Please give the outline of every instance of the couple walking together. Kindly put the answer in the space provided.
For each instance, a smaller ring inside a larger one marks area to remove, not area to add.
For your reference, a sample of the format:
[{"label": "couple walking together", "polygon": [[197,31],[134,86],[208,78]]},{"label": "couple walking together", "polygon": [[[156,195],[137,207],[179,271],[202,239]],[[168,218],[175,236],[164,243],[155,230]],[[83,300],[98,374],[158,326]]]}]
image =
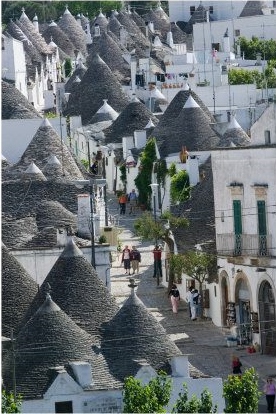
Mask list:
[{"label": "couple walking together", "polygon": [[127,245],[126,245],[122,252],[122,257],[121,262],[124,267],[125,271],[125,275],[126,274],[130,275],[130,270],[132,267],[133,273],[134,274],[136,273],[135,272],[139,273],[139,265],[141,261],[141,255],[139,251],[137,250],[136,246],[132,246],[132,250],[131,251]]}]

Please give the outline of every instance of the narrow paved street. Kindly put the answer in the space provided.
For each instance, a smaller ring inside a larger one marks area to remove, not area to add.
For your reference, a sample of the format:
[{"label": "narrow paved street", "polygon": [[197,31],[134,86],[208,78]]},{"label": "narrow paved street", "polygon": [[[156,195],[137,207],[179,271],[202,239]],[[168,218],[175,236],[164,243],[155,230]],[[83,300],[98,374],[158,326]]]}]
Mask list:
[{"label": "narrow paved street", "polygon": [[[142,242],[133,234],[133,222],[142,214],[138,211],[135,216],[129,215],[127,210],[126,216],[119,216],[117,201],[115,196],[109,195],[109,213],[115,215],[119,226],[122,230],[119,237],[122,245],[137,246],[141,254],[141,263],[139,275],[135,275],[135,281],[138,285],[136,291],[137,295],[143,302],[148,309],[164,327],[170,337],[177,345],[183,354],[188,354],[190,364],[204,374],[225,379],[231,372],[231,358],[234,353],[238,355],[243,365],[243,370],[249,367],[255,367],[260,377],[260,389],[262,389],[265,380],[268,375],[276,377],[276,358],[258,353],[249,354],[245,347],[229,348],[226,344],[226,338],[229,333],[227,329],[218,328],[209,320],[190,321],[187,303],[181,299],[178,315],[173,315],[167,294],[167,289],[163,287],[157,287],[156,281],[153,277],[153,259],[152,254],[153,244],[146,242]],[[111,291],[120,305],[130,295],[129,279],[121,265],[121,256],[114,252],[111,273]],[[266,412],[265,398],[262,396],[260,401],[259,412]]]}]

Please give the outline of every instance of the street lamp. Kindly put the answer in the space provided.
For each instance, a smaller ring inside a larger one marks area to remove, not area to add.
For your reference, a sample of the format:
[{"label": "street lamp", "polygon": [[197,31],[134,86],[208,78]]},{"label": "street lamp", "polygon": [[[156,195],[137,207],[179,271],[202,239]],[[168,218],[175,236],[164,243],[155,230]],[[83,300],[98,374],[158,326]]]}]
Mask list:
[{"label": "street lamp", "polygon": [[94,269],[96,270],[95,252],[95,239],[94,218],[94,186],[101,187],[99,188],[105,187],[106,183],[106,179],[96,178],[91,178],[88,180],[76,180],[74,181],[75,185],[79,188],[83,188],[85,185],[89,185],[89,196],[90,218],[90,227],[89,225],[91,236],[91,263]]},{"label": "street lamp", "polygon": [[[154,218],[155,224],[157,219],[156,214],[156,197],[158,190],[159,184],[157,183],[154,183],[150,184],[150,186],[152,191],[153,197],[153,206],[154,214]],[[157,239],[155,239],[155,245],[157,245]]]}]

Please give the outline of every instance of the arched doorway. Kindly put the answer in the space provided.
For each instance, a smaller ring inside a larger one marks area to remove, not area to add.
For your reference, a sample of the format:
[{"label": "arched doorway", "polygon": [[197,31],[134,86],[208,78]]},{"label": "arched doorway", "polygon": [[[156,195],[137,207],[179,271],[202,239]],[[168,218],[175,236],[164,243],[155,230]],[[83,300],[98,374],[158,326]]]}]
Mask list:
[{"label": "arched doorway", "polygon": [[237,325],[238,331],[238,335],[240,339],[240,344],[250,344],[252,341],[252,327],[251,322],[250,299],[250,293],[248,284],[246,278],[243,276],[238,279],[236,286],[235,293],[236,315]]},{"label": "arched doorway", "polygon": [[276,355],[276,328],[275,330],[276,321],[275,298],[272,287],[268,281],[264,281],[260,286],[258,299],[259,303],[260,332],[261,344],[262,353],[272,355]]}]

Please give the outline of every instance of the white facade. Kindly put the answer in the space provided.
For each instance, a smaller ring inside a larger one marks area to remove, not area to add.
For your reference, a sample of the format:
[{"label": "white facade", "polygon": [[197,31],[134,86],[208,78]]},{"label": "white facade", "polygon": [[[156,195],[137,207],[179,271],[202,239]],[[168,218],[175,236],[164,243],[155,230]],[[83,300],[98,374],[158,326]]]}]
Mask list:
[{"label": "white facade", "polygon": [[8,37],[2,37],[2,55],[1,53],[2,61],[2,78],[5,79],[11,80],[15,82],[15,87],[28,99],[27,85],[26,78],[27,77],[26,70],[26,64],[24,51],[22,42],[12,38]]},{"label": "white facade", "polygon": [[[44,249],[12,250],[11,252],[18,261],[35,281],[39,285],[41,285],[48,274],[63,251],[65,246],[64,245],[58,248]],[[110,249],[109,245],[105,245],[95,244],[95,252],[96,270],[99,277],[106,286],[110,289]],[[79,247],[87,260],[91,263],[91,245],[86,247]]]},{"label": "white facade", "polygon": [[[274,146],[260,147],[216,151],[212,151],[212,161],[216,226],[216,239],[218,255],[219,277],[219,291],[216,297],[212,295],[209,302],[214,304],[211,316],[215,324],[222,326],[236,326],[243,341],[247,337],[253,343],[260,343],[263,353],[271,353],[276,344],[275,329],[276,267],[276,217],[275,213],[276,197],[276,150]],[[255,317],[256,322],[253,331],[249,326]]]},{"label": "white facade", "polygon": [[[119,413],[123,412],[123,397],[121,389],[115,390],[89,390],[85,389],[85,385],[81,386],[83,378],[83,372],[75,373],[76,365],[85,364],[80,361],[72,364],[72,368],[78,380],[74,380],[61,366],[58,371],[58,375],[43,396],[43,399],[31,400],[24,401],[22,405],[22,413],[51,413],[56,412],[56,404],[63,401],[71,404],[72,413]],[[188,356],[184,355],[180,355],[171,358],[170,362],[172,369],[172,375],[168,378],[172,380],[172,391],[170,400],[167,407],[167,412],[171,412],[172,408],[179,396],[178,394],[183,391],[183,383],[187,384],[189,400],[195,394],[199,399],[203,390],[207,389],[211,392],[213,404],[218,406],[218,412],[223,412],[225,405],[222,395],[222,390],[223,386],[221,378],[199,378],[195,379],[190,377],[189,372]],[[134,378],[138,379],[144,384],[146,384],[157,375],[156,371],[148,364],[144,362]],[[93,367],[91,367],[92,376],[91,381],[93,385]]]},{"label": "white facade", "polygon": [[[169,6],[169,11],[170,21],[183,21],[188,22],[191,17],[191,7],[196,9],[201,2],[205,9],[209,10],[210,15],[213,20],[219,20],[234,19],[238,17],[242,11],[247,1],[237,1],[235,0],[231,1],[227,0],[217,1],[211,1],[205,0],[201,1],[182,0],[178,1],[169,0],[168,4]],[[273,2],[271,1],[265,1],[266,5],[272,6]]]},{"label": "white facade", "polygon": [[218,52],[223,50],[224,35],[227,29],[230,43],[230,49],[233,53],[234,42],[236,42],[239,37],[245,37],[250,40],[254,36],[260,39],[268,40],[275,39],[276,14],[270,14],[272,15],[267,15],[244,17],[231,20],[222,20],[213,22],[197,23],[193,26],[193,35],[194,51],[207,49],[212,50],[212,44],[219,44]]},{"label": "white facade", "polygon": [[[3,120],[1,121],[2,127],[2,134],[1,138],[2,144],[2,153],[9,162],[13,164],[19,161],[19,160],[41,125],[43,120],[39,117],[34,119],[19,119]],[[67,136],[66,125],[66,118],[62,117],[60,125],[60,117],[48,119],[50,123],[55,130],[57,134],[62,135],[63,141],[70,147],[70,137]],[[70,117],[70,124],[71,134],[73,135],[75,129],[79,128],[81,124],[81,120],[80,116]]]},{"label": "white facade", "polygon": [[252,145],[263,145],[276,144],[276,102],[275,102],[269,106],[260,117],[253,125],[251,129],[251,137]]}]

